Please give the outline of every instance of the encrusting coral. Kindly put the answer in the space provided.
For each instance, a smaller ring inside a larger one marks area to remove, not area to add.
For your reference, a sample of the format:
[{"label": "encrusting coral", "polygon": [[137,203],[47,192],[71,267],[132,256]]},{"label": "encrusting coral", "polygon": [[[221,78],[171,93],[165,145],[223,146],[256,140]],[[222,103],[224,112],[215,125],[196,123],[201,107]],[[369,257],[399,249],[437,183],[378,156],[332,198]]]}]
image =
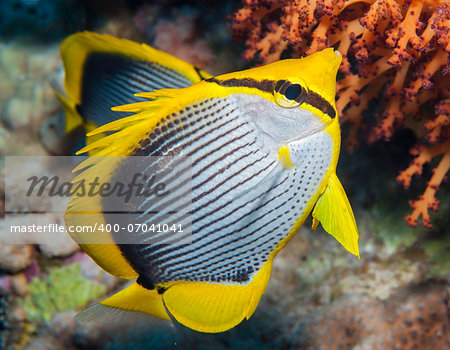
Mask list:
[{"label": "encrusting coral", "polygon": [[47,276],[40,278],[34,278],[29,285],[29,295],[23,300],[22,305],[30,321],[44,322],[48,322],[55,313],[59,312],[83,307],[88,301],[105,293],[106,290],[104,285],[87,279],[83,276],[81,266],[76,264],[75,264],[52,269]]},{"label": "encrusting coral", "polygon": [[416,201],[410,202],[414,212],[405,218],[408,224],[416,226],[420,215],[424,226],[431,227],[430,210],[437,210],[439,202],[434,196],[450,167],[450,70],[449,63],[450,41],[450,3],[446,0],[338,0],[244,0],[244,6],[233,15],[232,27],[237,38],[247,35],[244,58],[249,59],[257,57],[260,62],[267,63],[289,56],[298,57],[332,46],[338,49],[344,58],[340,70],[343,76],[337,83],[337,106],[341,121],[351,123],[346,145],[350,151],[358,144],[358,131],[366,127],[363,112],[370,109],[377,118],[377,124],[368,128],[367,142],[371,143],[383,138],[388,140],[399,127],[409,127],[417,134],[420,143],[412,149],[413,161],[407,169],[399,174],[397,180],[407,189],[413,175],[421,175],[423,165],[441,156],[424,194]]}]

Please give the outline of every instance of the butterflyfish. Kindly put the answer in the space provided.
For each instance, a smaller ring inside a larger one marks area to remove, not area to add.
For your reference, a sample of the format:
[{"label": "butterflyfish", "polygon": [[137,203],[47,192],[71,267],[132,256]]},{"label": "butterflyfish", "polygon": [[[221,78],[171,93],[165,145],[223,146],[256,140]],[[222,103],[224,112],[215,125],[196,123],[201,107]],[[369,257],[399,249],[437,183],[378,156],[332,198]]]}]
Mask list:
[{"label": "butterflyfish", "polygon": [[[350,204],[336,173],[340,147],[340,129],[335,102],[336,74],[342,58],[332,47],[300,59],[288,59],[255,68],[217,76],[212,76],[177,58],[143,45],[105,35],[83,33],[70,36],[61,46],[66,72],[66,96],[64,100],[70,121],[67,126],[94,124],[101,127],[88,131],[88,138],[100,137],[86,146],[80,153],[96,154],[78,167],[79,175],[88,178],[99,176],[104,182],[128,173],[133,156],[139,156],[144,167],[155,169],[153,160],[169,156],[169,163],[162,163],[161,177],[169,182],[181,183],[186,176],[179,170],[189,161],[191,175],[188,196],[183,186],[174,186],[168,195],[149,199],[137,197],[120,208],[137,211],[140,215],[121,216],[120,223],[149,223],[160,219],[158,209],[189,208],[188,212],[174,211],[170,222],[190,222],[190,242],[173,240],[173,235],[148,231],[133,234],[133,244],[124,244],[114,232],[70,233],[82,249],[110,274],[133,281],[128,287],[99,303],[103,307],[139,312],[167,320],[174,320],[191,329],[202,332],[223,332],[251,317],[267,287],[274,257],[290,240],[312,212],[314,230],[319,224],[351,253],[359,257],[357,225]],[[82,197],[70,199],[65,218],[67,225],[116,223],[107,213],[113,208],[105,200]],[[98,244],[87,239],[98,235],[107,237],[106,243]],[[82,220],[75,213],[91,211],[92,215]],[[116,161],[89,161],[96,156]]]},{"label": "butterflyfish", "polygon": [[[82,128],[86,133],[95,129],[100,126],[132,114],[126,111],[112,111],[111,107],[146,100],[141,97],[135,96],[136,93],[152,91],[165,88],[184,88],[212,76],[190,64],[169,54],[146,45],[107,35],[101,35],[89,32],[84,32],[72,35],[65,39],[61,46],[61,54],[65,70],[64,88],[67,96],[57,93],[63,104],[66,115],[65,130],[68,134]],[[102,133],[94,136],[87,136],[85,141],[80,145],[86,145],[104,136]]]}]

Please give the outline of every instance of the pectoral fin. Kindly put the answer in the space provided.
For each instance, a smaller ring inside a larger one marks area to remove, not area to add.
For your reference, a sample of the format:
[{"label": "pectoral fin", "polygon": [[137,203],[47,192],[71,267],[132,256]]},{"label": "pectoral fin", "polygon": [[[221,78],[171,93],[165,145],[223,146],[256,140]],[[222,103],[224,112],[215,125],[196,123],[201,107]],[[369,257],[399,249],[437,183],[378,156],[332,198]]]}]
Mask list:
[{"label": "pectoral fin", "polygon": [[283,145],[278,151],[278,154],[281,166],[284,168],[282,169],[290,169],[294,168],[294,166],[291,161],[290,158],[290,151],[287,145]]},{"label": "pectoral fin", "polygon": [[315,229],[320,221],[325,231],[330,234],[350,252],[359,257],[358,240],[358,231],[353,212],[345,192],[336,174],[332,174],[324,192],[318,200],[312,213],[313,219],[312,229]]}]

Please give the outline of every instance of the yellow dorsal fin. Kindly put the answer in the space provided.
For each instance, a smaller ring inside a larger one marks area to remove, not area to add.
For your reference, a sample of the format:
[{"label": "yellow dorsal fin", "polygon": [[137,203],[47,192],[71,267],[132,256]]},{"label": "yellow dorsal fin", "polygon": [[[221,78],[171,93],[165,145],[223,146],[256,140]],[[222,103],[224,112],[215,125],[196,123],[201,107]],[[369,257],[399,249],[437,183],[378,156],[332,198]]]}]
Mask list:
[{"label": "yellow dorsal fin", "polygon": [[[145,137],[146,133],[150,132],[161,119],[165,112],[157,113],[154,108],[149,109],[104,125],[86,134],[90,137],[100,134],[110,132],[113,134],[102,137],[86,146],[76,153],[79,154],[95,151],[97,156],[125,156]],[[158,101],[149,101],[154,103],[159,105]]]},{"label": "yellow dorsal fin", "polygon": [[119,247],[115,244],[80,244],[80,246],[86,254],[87,254],[101,267],[106,271],[111,274],[117,277],[125,279],[134,279],[138,277],[138,275],[131,266],[125,259],[120,251]]},{"label": "yellow dorsal fin", "polygon": [[[107,228],[104,214],[102,211],[102,197],[98,195],[87,196],[83,191],[77,190],[77,183],[82,182],[91,183],[97,178],[101,184],[109,181],[111,172],[114,171],[122,158],[118,157],[89,157],[79,165],[74,171],[84,170],[76,175],[72,182],[74,186],[71,198],[68,204],[65,216],[65,221],[66,227],[70,235],[91,258],[101,267],[106,271],[115,276],[126,279],[133,279],[138,277],[137,273],[122,254],[112,235]],[[76,193],[83,193],[80,197]]]},{"label": "yellow dorsal fin", "polygon": [[[88,152],[97,156],[126,156],[156,125],[161,119],[169,113],[168,110],[178,103],[176,97],[183,93],[183,89],[164,89],[143,94],[142,95],[152,100],[114,107],[111,109],[118,111],[134,112],[135,114],[116,120],[89,131],[86,135],[90,138],[97,137],[85,147],[75,154],[82,154]],[[102,136],[112,132],[112,134],[102,137]]]},{"label": "yellow dorsal fin", "polygon": [[312,229],[315,229],[320,221],[325,231],[334,237],[350,252],[359,258],[358,237],[358,231],[353,212],[345,192],[336,174],[332,174],[325,190],[318,200],[312,213],[313,219]]}]

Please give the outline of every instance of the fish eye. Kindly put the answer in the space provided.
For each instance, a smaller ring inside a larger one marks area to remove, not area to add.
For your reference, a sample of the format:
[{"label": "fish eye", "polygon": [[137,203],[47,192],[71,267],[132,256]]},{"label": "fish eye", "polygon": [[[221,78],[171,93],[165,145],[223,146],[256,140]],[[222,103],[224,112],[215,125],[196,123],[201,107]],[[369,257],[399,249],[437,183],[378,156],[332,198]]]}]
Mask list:
[{"label": "fish eye", "polygon": [[302,91],[302,88],[300,84],[291,84],[286,90],[284,95],[285,95],[286,98],[290,100],[294,100],[298,98],[300,95]]},{"label": "fish eye", "polygon": [[282,107],[287,108],[293,108],[298,106],[303,103],[306,99],[307,95],[307,91],[305,87],[301,84],[297,82],[291,82],[287,80],[281,80],[276,83],[274,90],[274,95],[276,103]]}]

